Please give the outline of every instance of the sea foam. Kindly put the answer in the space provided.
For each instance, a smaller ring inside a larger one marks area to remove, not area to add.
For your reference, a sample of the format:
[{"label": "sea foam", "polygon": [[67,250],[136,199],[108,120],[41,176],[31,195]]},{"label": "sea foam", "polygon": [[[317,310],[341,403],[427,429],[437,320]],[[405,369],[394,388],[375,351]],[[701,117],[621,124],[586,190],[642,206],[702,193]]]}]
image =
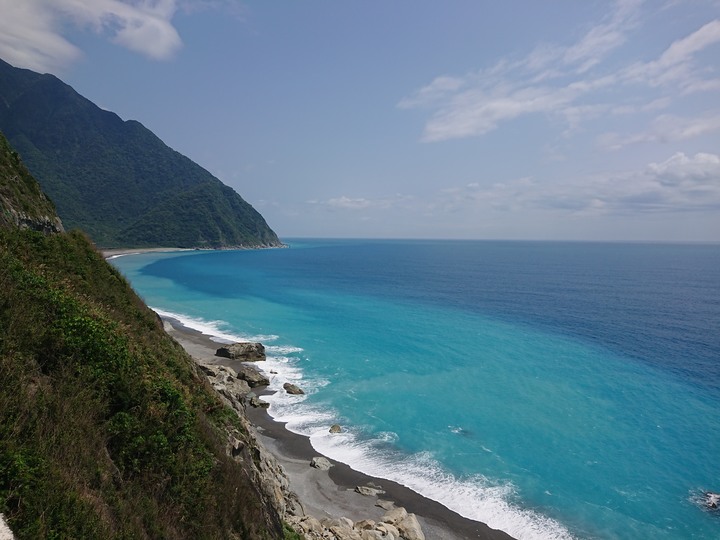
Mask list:
[{"label": "sea foam", "polygon": [[[305,378],[301,365],[302,348],[290,346],[272,346],[267,349],[281,350],[292,356],[268,356],[267,362],[259,366],[270,379],[269,390],[275,392],[263,398],[270,403],[269,414],[277,421],[286,423],[286,429],[309,438],[312,445],[319,453],[350,466],[359,472],[399,483],[469,519],[480,521],[493,528],[504,531],[520,540],[570,540],[575,537],[558,522],[535,511],[523,508],[511,502],[517,495],[512,483],[496,483],[480,475],[459,479],[444,470],[428,451],[410,455],[401,453],[394,445],[398,439],[397,434],[388,431],[368,435],[356,426],[343,426],[343,433],[329,433],[330,425],[340,423],[339,415],[329,408],[307,402],[307,397],[332,382],[322,379]],[[287,380],[299,385],[306,391],[305,395],[290,395],[281,388]]]},{"label": "sea foam", "polygon": [[265,343],[279,339],[277,335],[260,335],[242,334],[231,331],[227,322],[220,320],[214,320],[210,321],[200,318],[177,313],[150,306],[159,316],[176,320],[185,327],[199,332],[210,337],[208,338],[219,343],[229,343],[246,341],[251,342],[260,342]]}]

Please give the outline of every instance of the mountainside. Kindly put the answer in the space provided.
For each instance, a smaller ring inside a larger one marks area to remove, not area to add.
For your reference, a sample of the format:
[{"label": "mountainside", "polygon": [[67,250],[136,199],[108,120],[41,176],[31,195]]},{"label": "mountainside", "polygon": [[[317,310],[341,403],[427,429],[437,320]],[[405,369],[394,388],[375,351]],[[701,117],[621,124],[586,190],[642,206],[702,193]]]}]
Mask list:
[{"label": "mountainside", "polygon": [[[0,510],[17,538],[144,538],[273,539],[298,537],[285,531],[273,482],[278,482],[250,432],[248,421],[226,406],[182,348],[166,334],[158,317],[142,303],[116,269],[107,263],[81,232],[57,233],[39,223],[59,223],[51,205],[4,139],[0,137],[0,190],[3,214],[0,223],[0,460]],[[23,209],[23,221],[12,219],[14,209]]]},{"label": "mountainside", "polygon": [[0,128],[54,203],[67,228],[82,228],[99,246],[147,247],[156,246],[198,247],[280,246],[280,241],[259,213],[233,190],[188,158],[171,149],[139,122],[122,120],[116,114],[101,109],[54,76],[16,68],[0,59]]},{"label": "mountainside", "polygon": [[63,232],[63,226],[57,214],[53,204],[42,191],[39,185],[22,163],[17,152],[12,149],[4,135],[0,131],[0,227],[13,226],[48,232]]}]

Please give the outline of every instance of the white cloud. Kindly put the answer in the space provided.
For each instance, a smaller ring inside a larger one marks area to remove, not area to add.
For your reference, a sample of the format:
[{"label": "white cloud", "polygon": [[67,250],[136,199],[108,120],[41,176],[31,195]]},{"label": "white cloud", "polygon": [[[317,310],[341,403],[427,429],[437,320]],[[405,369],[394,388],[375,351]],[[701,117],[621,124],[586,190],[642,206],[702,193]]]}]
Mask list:
[{"label": "white cloud", "polygon": [[[606,57],[627,42],[629,34],[638,24],[642,1],[624,0],[616,3],[611,13],[576,42],[566,46],[544,44],[534,49],[523,59],[513,62],[501,59],[495,66],[459,77],[443,75],[399,102],[399,108],[428,108],[433,111],[425,126],[422,140],[429,142],[483,135],[497,128],[501,123],[526,115],[542,113],[563,118],[571,131],[587,120],[599,117],[607,111],[617,114],[635,114],[669,107],[676,97],[693,92],[707,92],[720,88],[720,80],[713,78],[713,70],[696,64],[696,56],[720,41],[720,20],[712,21],[686,36],[673,42],[653,61],[610,68],[604,73],[597,73]],[[663,88],[665,95],[656,98],[645,107],[636,104],[646,99],[648,87]],[[630,93],[619,96],[619,89]],[[637,90],[639,84],[645,88]]]},{"label": "white cloud", "polygon": [[56,31],[57,23],[56,17],[42,2],[35,0],[0,0],[0,57],[14,65],[42,72],[54,70],[57,66],[64,66],[81,56],[81,50],[69,42]]},{"label": "white cloud", "polygon": [[649,163],[647,170],[648,174],[652,175],[660,184],[668,186],[692,185],[713,185],[720,188],[720,157],[714,154],[704,153],[699,153],[692,157],[688,157],[683,152],[678,152],[664,162],[658,163]]},{"label": "white cloud", "polygon": [[718,83],[717,79],[706,80],[701,76],[700,69],[695,64],[695,56],[707,48],[720,42],[720,20],[716,19],[707,23],[691,34],[675,41],[666,49],[658,59],[650,62],[638,62],[627,67],[619,75],[621,80],[625,82],[639,83],[655,87],[659,86],[676,85],[685,93],[691,93],[697,91],[704,91],[715,88]]},{"label": "white cloud", "polygon": [[80,28],[87,28],[107,37],[117,44],[156,60],[169,59],[183,44],[171,21],[178,7],[175,0],[0,0],[0,56],[15,65],[41,71],[58,71],[81,56],[81,51],[63,36],[63,31],[69,22]]},{"label": "white cloud", "polygon": [[541,181],[531,178],[523,178],[484,187],[474,183],[461,187],[444,190],[433,207],[447,211],[456,212],[463,209],[476,212],[488,209],[522,213],[532,210],[545,210],[556,211],[568,216],[580,217],[589,215],[628,214],[720,211],[720,156],[703,152],[690,157],[679,151],[665,161],[649,163],[644,169],[592,175],[570,181]]},{"label": "white cloud", "polygon": [[635,23],[643,0],[621,0],[616,3],[614,10],[605,21],[590,29],[580,41],[564,50],[563,61],[567,64],[579,64],[575,70],[579,73],[584,73],[597,64],[609,53],[626,42],[626,33]]},{"label": "white cloud", "polygon": [[406,203],[412,199],[411,197],[399,194],[390,197],[369,199],[369,198],[341,196],[324,200],[310,200],[306,202],[312,205],[324,207],[335,210],[383,210],[397,207],[402,204]]},{"label": "white cloud", "polygon": [[373,201],[363,198],[353,198],[342,196],[341,197],[329,199],[326,204],[331,207],[345,209],[351,209],[355,210],[381,206],[382,208],[386,205],[385,201]]},{"label": "white cloud", "polygon": [[629,145],[641,143],[664,143],[680,141],[720,131],[720,114],[716,112],[711,112],[703,116],[695,118],[686,118],[668,114],[658,116],[647,130],[642,132],[624,135],[616,133],[605,133],[600,135],[597,140],[599,146],[609,150],[619,150]]}]

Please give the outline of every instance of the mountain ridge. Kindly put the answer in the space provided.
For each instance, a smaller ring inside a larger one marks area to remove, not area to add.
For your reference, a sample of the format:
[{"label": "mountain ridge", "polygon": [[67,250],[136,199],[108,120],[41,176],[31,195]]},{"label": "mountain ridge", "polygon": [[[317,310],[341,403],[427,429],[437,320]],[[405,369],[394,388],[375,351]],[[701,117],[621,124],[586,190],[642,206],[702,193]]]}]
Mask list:
[{"label": "mountain ridge", "polygon": [[[163,246],[197,248],[246,247],[271,247],[283,245],[263,217],[235,191],[188,158],[171,148],[138,121],[121,119],[117,114],[101,109],[55,76],[18,68],[0,60],[0,128],[22,157],[27,167],[53,201],[67,228],[81,228],[101,247],[152,247]],[[197,203],[190,217],[183,211],[189,197]]]}]

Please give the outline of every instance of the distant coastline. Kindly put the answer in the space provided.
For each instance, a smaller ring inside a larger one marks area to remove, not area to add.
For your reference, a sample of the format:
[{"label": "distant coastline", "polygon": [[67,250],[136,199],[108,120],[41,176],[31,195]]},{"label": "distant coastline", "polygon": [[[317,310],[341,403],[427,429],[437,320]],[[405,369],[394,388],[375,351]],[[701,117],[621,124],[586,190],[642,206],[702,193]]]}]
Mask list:
[{"label": "distant coastline", "polygon": [[110,248],[106,249],[100,248],[98,249],[106,260],[110,260],[121,256],[134,255],[149,253],[163,253],[197,251],[239,250],[268,249],[276,249],[287,248],[290,246],[283,244],[276,246],[255,246],[251,247],[237,246],[231,246],[220,248],[190,248],[168,247],[138,248]]}]

